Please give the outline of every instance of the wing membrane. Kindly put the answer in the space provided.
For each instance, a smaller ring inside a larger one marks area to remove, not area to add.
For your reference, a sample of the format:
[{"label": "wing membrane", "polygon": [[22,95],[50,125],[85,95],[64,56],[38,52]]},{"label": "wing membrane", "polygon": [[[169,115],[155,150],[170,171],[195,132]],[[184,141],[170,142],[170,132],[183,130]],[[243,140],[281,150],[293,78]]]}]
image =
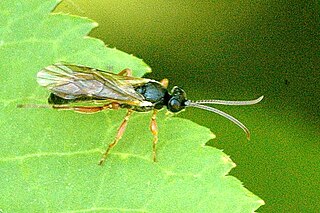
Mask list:
[{"label": "wing membrane", "polygon": [[65,99],[77,99],[85,97],[90,97],[100,99],[106,99],[123,102],[129,101],[130,102],[134,102],[138,104],[144,101],[144,97],[135,91],[134,87],[151,81],[150,79],[130,77],[131,76],[123,76],[83,66],[63,64],[59,63],[47,67],[38,72],[37,77],[37,82],[42,86],[46,87],[54,94]]}]

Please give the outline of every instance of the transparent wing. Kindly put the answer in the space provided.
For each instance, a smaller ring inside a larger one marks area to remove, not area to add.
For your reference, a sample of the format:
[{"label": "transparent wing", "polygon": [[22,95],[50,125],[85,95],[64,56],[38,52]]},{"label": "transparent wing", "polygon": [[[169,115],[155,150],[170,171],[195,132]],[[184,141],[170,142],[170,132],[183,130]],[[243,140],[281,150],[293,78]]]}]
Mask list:
[{"label": "transparent wing", "polygon": [[149,79],[131,77],[129,76],[123,76],[83,66],[63,64],[59,63],[47,67],[38,72],[37,77],[37,82],[42,86],[48,88],[51,92],[60,97],[66,99],[74,99],[86,97],[91,97],[99,99],[107,99],[126,102],[127,101],[138,103],[144,101],[144,97],[134,90],[134,86],[142,85],[152,80]]}]

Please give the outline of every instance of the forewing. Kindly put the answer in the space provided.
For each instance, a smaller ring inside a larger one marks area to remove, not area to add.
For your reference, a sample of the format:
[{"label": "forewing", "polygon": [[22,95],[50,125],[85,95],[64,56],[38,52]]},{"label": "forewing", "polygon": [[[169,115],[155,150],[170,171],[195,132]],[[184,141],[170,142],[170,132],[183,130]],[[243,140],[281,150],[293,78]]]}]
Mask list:
[{"label": "forewing", "polygon": [[75,99],[85,97],[93,97],[99,99],[108,99],[123,102],[129,101],[130,102],[134,102],[138,104],[144,101],[144,97],[135,91],[133,86],[146,83],[149,79],[129,77],[127,76],[122,76],[107,72],[83,66],[62,64],[55,64],[49,66],[38,72],[37,77],[37,82],[42,86],[47,88],[56,95],[65,99]]}]

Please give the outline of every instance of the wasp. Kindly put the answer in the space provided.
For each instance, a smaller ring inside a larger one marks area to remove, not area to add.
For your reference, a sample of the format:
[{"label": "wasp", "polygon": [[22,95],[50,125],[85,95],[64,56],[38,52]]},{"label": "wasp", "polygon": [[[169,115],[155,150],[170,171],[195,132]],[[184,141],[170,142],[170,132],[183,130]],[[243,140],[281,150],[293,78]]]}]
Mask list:
[{"label": "wasp", "polygon": [[152,147],[153,161],[156,161],[156,145],[158,141],[158,129],[156,119],[157,112],[165,106],[170,112],[175,113],[179,112],[187,107],[193,107],[202,109],[216,113],[228,119],[237,125],[245,132],[248,139],[250,138],[250,133],[247,127],[235,118],[228,114],[215,108],[205,105],[206,104],[237,105],[251,105],[259,102],[263,99],[263,95],[256,100],[242,101],[208,100],[198,100],[196,101],[188,100],[185,91],[176,85],[169,93],[168,88],[168,80],[164,79],[159,82],[152,79],[133,77],[131,69],[123,69],[120,73],[116,74],[106,71],[79,65],[63,63],[57,63],[44,68],[37,73],[37,80],[38,84],[46,88],[51,92],[48,99],[48,105],[17,105],[21,108],[36,107],[52,108],[59,110],[70,110],[81,113],[94,113],[105,110],[127,108],[127,112],[118,130],[114,141],[110,143],[99,162],[99,166],[103,164],[112,148],[117,145],[124,133],[129,119],[133,112],[144,112],[153,111],[150,124],[150,129],[153,136],[153,143]]}]

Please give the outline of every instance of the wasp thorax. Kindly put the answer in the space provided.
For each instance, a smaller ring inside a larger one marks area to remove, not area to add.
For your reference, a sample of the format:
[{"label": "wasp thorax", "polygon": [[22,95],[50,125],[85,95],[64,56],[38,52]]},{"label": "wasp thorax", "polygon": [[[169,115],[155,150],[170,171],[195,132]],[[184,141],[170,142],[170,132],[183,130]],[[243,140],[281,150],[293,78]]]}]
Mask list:
[{"label": "wasp thorax", "polygon": [[169,111],[174,112],[178,112],[185,108],[186,94],[184,90],[176,86],[172,89],[171,96],[171,98],[169,99],[167,107]]}]

